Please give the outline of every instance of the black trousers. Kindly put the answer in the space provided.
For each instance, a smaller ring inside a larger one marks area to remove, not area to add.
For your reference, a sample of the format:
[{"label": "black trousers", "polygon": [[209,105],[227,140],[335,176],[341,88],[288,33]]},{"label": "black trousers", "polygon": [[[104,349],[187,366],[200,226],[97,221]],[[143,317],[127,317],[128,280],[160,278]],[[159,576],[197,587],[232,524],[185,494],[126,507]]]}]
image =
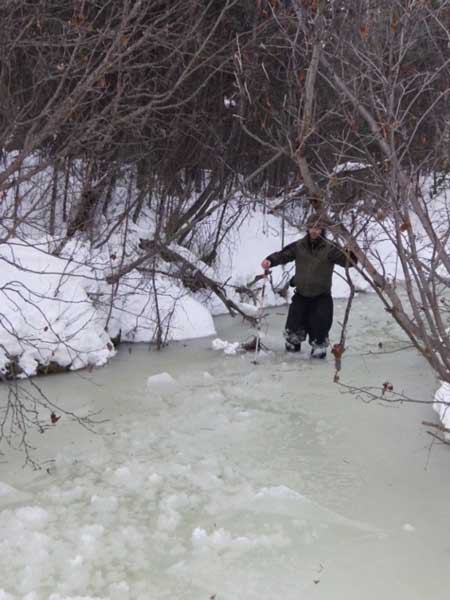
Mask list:
[{"label": "black trousers", "polygon": [[288,315],[286,323],[286,329],[287,333],[296,334],[300,340],[305,340],[307,335],[309,338],[309,343],[323,344],[327,341],[328,335],[332,325],[333,315],[333,302],[331,294],[324,294],[314,297],[305,297],[296,292],[289,307]]}]

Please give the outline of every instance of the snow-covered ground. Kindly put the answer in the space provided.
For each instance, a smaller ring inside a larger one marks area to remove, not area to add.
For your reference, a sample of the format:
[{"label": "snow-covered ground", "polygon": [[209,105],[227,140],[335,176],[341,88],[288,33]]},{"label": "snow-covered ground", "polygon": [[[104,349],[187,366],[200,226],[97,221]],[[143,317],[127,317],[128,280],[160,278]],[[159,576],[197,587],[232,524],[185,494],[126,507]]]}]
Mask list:
[{"label": "snow-covered ground", "polygon": [[[433,442],[420,421],[430,419],[431,406],[375,402],[368,404],[333,383],[333,361],[313,362],[305,355],[285,356],[281,333],[287,307],[274,308],[264,326],[264,341],[271,351],[259,357],[255,366],[251,355],[227,355],[211,348],[212,338],[175,343],[159,353],[142,346],[122,347],[110,363],[93,372],[69,373],[38,380],[45,393],[79,416],[100,408],[107,421],[97,427],[96,434],[81,429],[63,416],[56,425],[34,439],[44,468],[37,474],[20,468],[22,456],[6,456],[0,475],[0,599],[5,600],[210,600],[339,599],[446,600],[445,576],[448,565],[449,495],[448,448]],[[412,350],[397,352],[405,343],[374,295],[362,294],[355,299],[343,363],[342,382],[360,387],[392,382],[395,389],[418,399],[428,398],[435,382],[426,363]],[[240,340],[255,333],[239,320],[221,316],[216,322],[217,335],[226,341]],[[337,301],[332,341],[337,339],[345,302]]]},{"label": "snow-covered ground", "polygon": [[0,245],[0,286],[1,296],[0,359],[0,372],[5,373],[11,361],[16,360],[18,370],[27,376],[36,374],[39,365],[47,365],[52,362],[62,367],[77,369],[90,365],[103,366],[114,354],[114,348],[101,320],[82,284],[94,276],[89,268],[81,265],[71,266],[69,262],[48,254],[47,246],[32,245],[13,238],[9,243]]}]

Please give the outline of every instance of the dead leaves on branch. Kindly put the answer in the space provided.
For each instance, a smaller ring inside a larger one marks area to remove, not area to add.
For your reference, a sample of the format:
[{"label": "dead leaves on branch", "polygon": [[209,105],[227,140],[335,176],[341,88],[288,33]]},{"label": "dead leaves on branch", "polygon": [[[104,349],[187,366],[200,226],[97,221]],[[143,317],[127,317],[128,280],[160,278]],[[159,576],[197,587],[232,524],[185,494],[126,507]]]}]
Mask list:
[{"label": "dead leaves on branch", "polygon": [[[360,26],[359,31],[361,38],[366,42],[368,41],[370,32],[370,28],[368,23],[365,23]],[[389,26],[391,33],[395,34],[398,31],[400,22],[398,16],[394,15],[391,19]]]},{"label": "dead leaves on branch", "polygon": [[[412,232],[412,224],[410,219],[407,217],[399,224],[397,224],[398,230],[403,233],[408,232]],[[379,208],[374,212],[374,216],[377,221],[384,221],[388,216],[386,212],[383,208]]]},{"label": "dead leaves on branch", "polygon": [[51,422],[53,424],[55,424],[60,420],[61,416],[58,416],[54,413],[56,412],[52,412],[50,416]]},{"label": "dead leaves on branch", "polygon": [[333,381],[336,383],[338,383],[340,379],[339,376],[339,372],[341,371],[342,363],[342,356],[345,351],[345,346],[341,343],[337,343],[332,346],[331,353],[333,354],[335,361],[335,373]]},{"label": "dead leaves on branch", "polygon": [[390,28],[390,29],[392,33],[396,33],[398,28],[399,21],[398,17],[394,16],[393,16],[391,21]]},{"label": "dead leaves on branch", "polygon": [[359,30],[361,36],[364,41],[367,41],[369,37],[369,26],[366,24],[365,24],[361,26]]},{"label": "dead leaves on branch", "polygon": [[406,219],[400,226],[400,231],[403,232],[410,231],[412,228],[411,223],[409,219]]},{"label": "dead leaves on branch", "polygon": [[395,389],[394,388],[393,384],[388,381],[384,381],[382,385],[382,396],[384,396],[387,392],[391,392]]}]

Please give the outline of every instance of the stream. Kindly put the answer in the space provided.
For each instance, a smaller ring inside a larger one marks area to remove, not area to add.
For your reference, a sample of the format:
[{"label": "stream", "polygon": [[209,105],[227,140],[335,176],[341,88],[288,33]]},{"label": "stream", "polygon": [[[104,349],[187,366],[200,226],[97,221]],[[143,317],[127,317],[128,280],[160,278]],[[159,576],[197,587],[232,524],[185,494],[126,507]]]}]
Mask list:
[{"label": "stream", "polygon": [[[176,342],[158,353],[144,345],[124,346],[105,368],[39,378],[36,382],[54,403],[81,416],[100,411],[94,431],[85,430],[65,416],[42,435],[31,435],[42,470],[24,468],[21,453],[7,453],[0,459],[0,600],[107,600],[273,600],[340,599],[447,600],[446,574],[450,564],[450,448],[433,441],[422,421],[436,421],[431,405],[371,401],[345,387],[381,386],[386,381],[411,398],[431,401],[438,384],[428,365],[408,344],[374,294],[355,297],[348,332],[340,385],[333,383],[334,367],[332,356],[323,361],[311,360],[306,349],[299,355],[284,354],[282,333],[287,307],[270,309],[263,328],[263,341],[269,350],[256,358],[253,354],[226,355],[211,348],[212,338]],[[216,318],[217,337],[230,341],[244,341],[254,333],[240,318]],[[336,300],[332,342],[339,340],[339,321],[343,318],[345,300]]]}]

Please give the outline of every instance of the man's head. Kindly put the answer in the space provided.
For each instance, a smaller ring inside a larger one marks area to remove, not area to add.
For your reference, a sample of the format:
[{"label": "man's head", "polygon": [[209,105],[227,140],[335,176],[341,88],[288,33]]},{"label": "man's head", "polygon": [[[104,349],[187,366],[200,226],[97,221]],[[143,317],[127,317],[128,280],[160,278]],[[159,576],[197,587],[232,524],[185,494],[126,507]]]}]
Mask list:
[{"label": "man's head", "polygon": [[318,215],[313,214],[308,218],[306,222],[306,226],[310,239],[314,241],[321,238],[325,236],[325,224],[322,218]]},{"label": "man's head", "polygon": [[308,233],[311,240],[314,241],[322,237],[323,237],[323,232],[324,230],[320,227],[314,226],[308,228]]}]

